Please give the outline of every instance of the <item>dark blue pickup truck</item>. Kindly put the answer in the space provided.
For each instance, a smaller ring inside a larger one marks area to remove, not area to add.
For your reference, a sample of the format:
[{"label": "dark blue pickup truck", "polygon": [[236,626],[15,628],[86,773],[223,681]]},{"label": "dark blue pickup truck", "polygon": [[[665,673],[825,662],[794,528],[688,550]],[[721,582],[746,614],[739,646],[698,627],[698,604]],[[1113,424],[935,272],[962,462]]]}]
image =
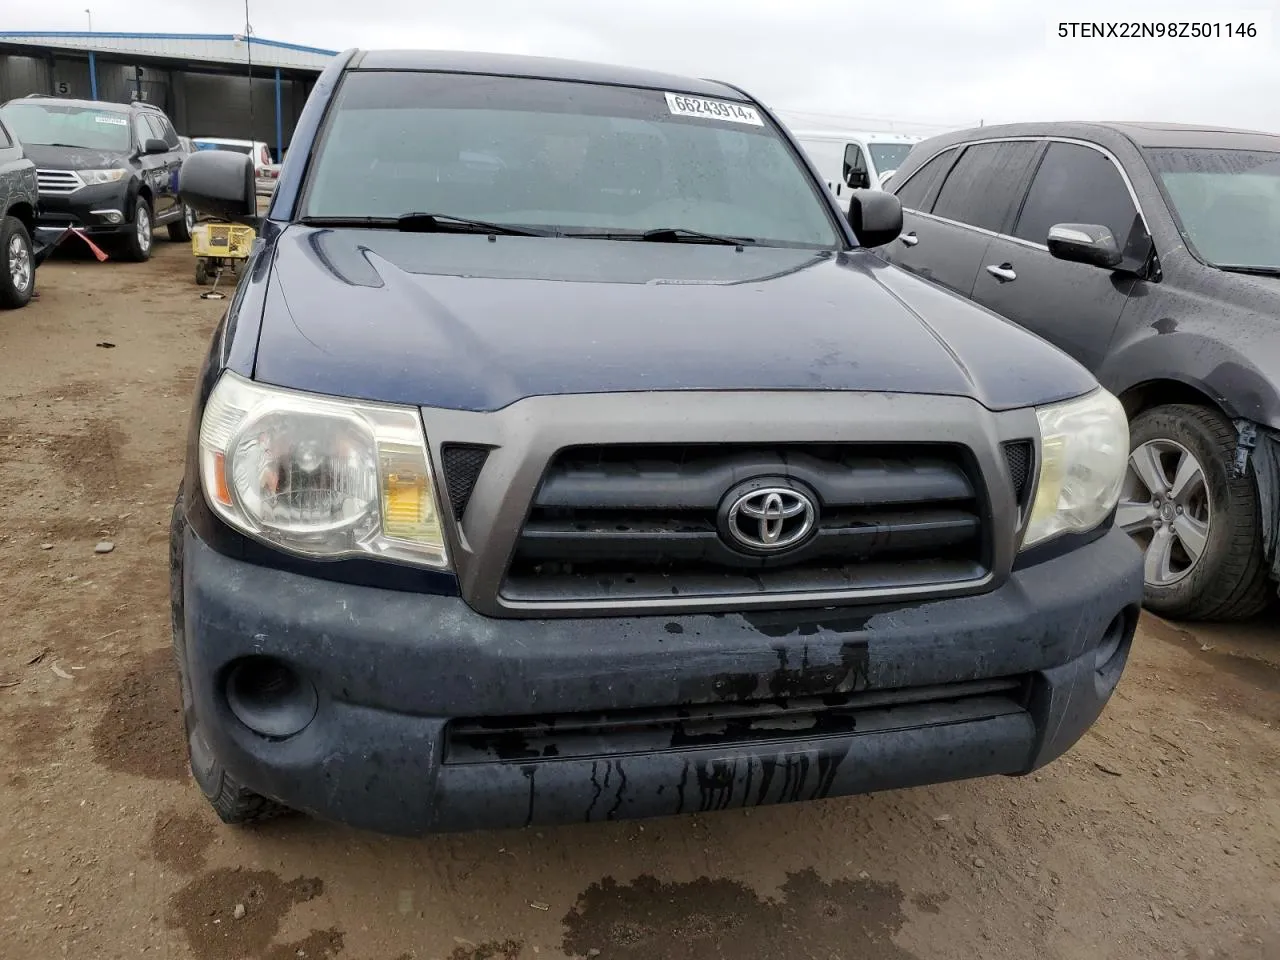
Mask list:
[{"label": "dark blue pickup truck", "polygon": [[1124,410],[1075,360],[988,312],[886,264],[867,250],[895,239],[903,221],[896,197],[856,190],[842,212],[792,138],[763,105],[729,84],[579,63],[462,53],[351,52],[338,56],[310,95],[265,219],[255,217],[252,161],[232,153],[198,152],[181,169],[183,201],[212,216],[255,223],[261,239],[208,351],[191,420],[186,475],[172,515],[173,627],[193,774],[224,820],[244,823],[288,808],[395,834],[646,816],[809,799],[994,774],[1025,774],[1063,753],[1097,719],[1125,666],[1143,595],[1140,551],[1112,524],[1129,447]]}]

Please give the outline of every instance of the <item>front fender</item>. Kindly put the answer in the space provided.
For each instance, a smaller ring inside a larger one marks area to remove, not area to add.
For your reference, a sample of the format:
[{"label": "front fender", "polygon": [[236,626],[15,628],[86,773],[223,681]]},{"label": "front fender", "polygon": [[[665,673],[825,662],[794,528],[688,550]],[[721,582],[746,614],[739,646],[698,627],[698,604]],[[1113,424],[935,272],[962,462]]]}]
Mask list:
[{"label": "front fender", "polygon": [[1157,381],[1171,381],[1192,387],[1212,400],[1232,419],[1245,419],[1280,429],[1280,393],[1275,382],[1242,351],[1217,339],[1194,332],[1176,330],[1162,334],[1155,331],[1112,352],[1098,372],[1099,381],[1117,395],[1142,384]]}]

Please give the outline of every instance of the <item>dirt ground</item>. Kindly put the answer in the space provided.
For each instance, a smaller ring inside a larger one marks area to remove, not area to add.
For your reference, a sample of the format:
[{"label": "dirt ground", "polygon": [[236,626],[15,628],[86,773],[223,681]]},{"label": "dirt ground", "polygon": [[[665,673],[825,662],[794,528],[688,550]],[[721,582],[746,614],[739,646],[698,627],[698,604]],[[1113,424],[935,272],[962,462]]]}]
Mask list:
[{"label": "dirt ground", "polygon": [[219,825],[187,775],[168,637],[166,523],[179,474],[193,377],[225,301],[200,300],[186,245],[160,243],[149,265],[61,260],[40,268],[38,302],[0,317],[0,954],[6,960],[158,956],[199,960],[522,960],[589,957],[656,960],[924,960],[928,958],[1280,958],[1280,618],[1247,627],[1186,629],[1146,617],[1123,682],[1102,720],[1068,756],[1029,779],[994,779],[857,798],[649,822],[435,837],[408,843],[296,818],[245,831]]}]

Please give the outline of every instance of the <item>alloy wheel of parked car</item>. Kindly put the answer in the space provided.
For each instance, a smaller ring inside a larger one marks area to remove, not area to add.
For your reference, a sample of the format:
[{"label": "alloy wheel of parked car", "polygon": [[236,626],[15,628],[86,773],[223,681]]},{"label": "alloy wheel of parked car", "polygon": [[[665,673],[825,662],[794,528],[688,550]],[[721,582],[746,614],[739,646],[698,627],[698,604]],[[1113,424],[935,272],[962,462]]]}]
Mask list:
[{"label": "alloy wheel of parked car", "polygon": [[180,218],[167,226],[168,236],[171,241],[180,242],[189,241],[196,221],[196,214],[194,209],[184,203],[182,207],[182,214]]},{"label": "alloy wheel of parked car", "polygon": [[1190,573],[1203,555],[1210,530],[1212,509],[1201,464],[1187,448],[1172,440],[1151,440],[1136,446],[1131,453],[1117,519],[1122,527],[1144,546],[1146,583],[1165,587],[1177,582]]},{"label": "alloy wheel of parked car", "polygon": [[139,262],[149,259],[152,251],[153,237],[153,231],[150,207],[145,198],[139,197],[136,201],[133,221],[135,229],[125,237],[125,251],[128,259]]},{"label": "alloy wheel of parked car", "polygon": [[26,305],[31,298],[34,287],[34,276],[35,270],[30,238],[25,226],[17,218],[7,217],[0,221],[0,250],[4,262],[0,266],[0,308],[17,308]]},{"label": "alloy wheel of parked car", "polygon": [[1144,551],[1145,604],[1156,613],[1184,619],[1238,619],[1263,610],[1272,595],[1263,549],[1257,491],[1252,475],[1235,476],[1236,432],[1230,421],[1206,407],[1172,403],[1143,411],[1131,422],[1131,453],[1115,523],[1130,534]]}]

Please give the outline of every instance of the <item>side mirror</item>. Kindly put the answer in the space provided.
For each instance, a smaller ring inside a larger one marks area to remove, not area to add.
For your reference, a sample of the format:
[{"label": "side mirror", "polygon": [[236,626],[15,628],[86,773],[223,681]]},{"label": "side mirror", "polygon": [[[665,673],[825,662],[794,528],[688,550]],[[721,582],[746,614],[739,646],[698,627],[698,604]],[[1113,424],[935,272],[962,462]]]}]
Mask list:
[{"label": "side mirror", "polygon": [[142,153],[148,155],[165,153],[171,150],[165,140],[154,138],[148,138],[143,145]]},{"label": "side mirror", "polygon": [[864,189],[870,187],[870,180],[868,172],[864,169],[851,169],[848,173],[846,180],[847,185],[852,189]]},{"label": "side mirror", "polygon": [[236,152],[207,150],[196,152],[186,157],[181,165],[179,196],[185,204],[200,213],[224,221],[250,223],[257,222],[257,214],[254,165],[251,157]]},{"label": "side mirror", "polygon": [[851,191],[848,220],[861,245],[870,249],[889,243],[900,235],[903,225],[903,217],[901,204],[897,196],[883,191],[860,189]]},{"label": "side mirror", "polygon": [[1048,250],[1053,257],[1064,261],[1080,263],[1107,269],[1117,269],[1123,261],[1123,256],[1115,238],[1107,227],[1094,224],[1081,224],[1063,223],[1052,226],[1049,231],[1047,241]]}]

